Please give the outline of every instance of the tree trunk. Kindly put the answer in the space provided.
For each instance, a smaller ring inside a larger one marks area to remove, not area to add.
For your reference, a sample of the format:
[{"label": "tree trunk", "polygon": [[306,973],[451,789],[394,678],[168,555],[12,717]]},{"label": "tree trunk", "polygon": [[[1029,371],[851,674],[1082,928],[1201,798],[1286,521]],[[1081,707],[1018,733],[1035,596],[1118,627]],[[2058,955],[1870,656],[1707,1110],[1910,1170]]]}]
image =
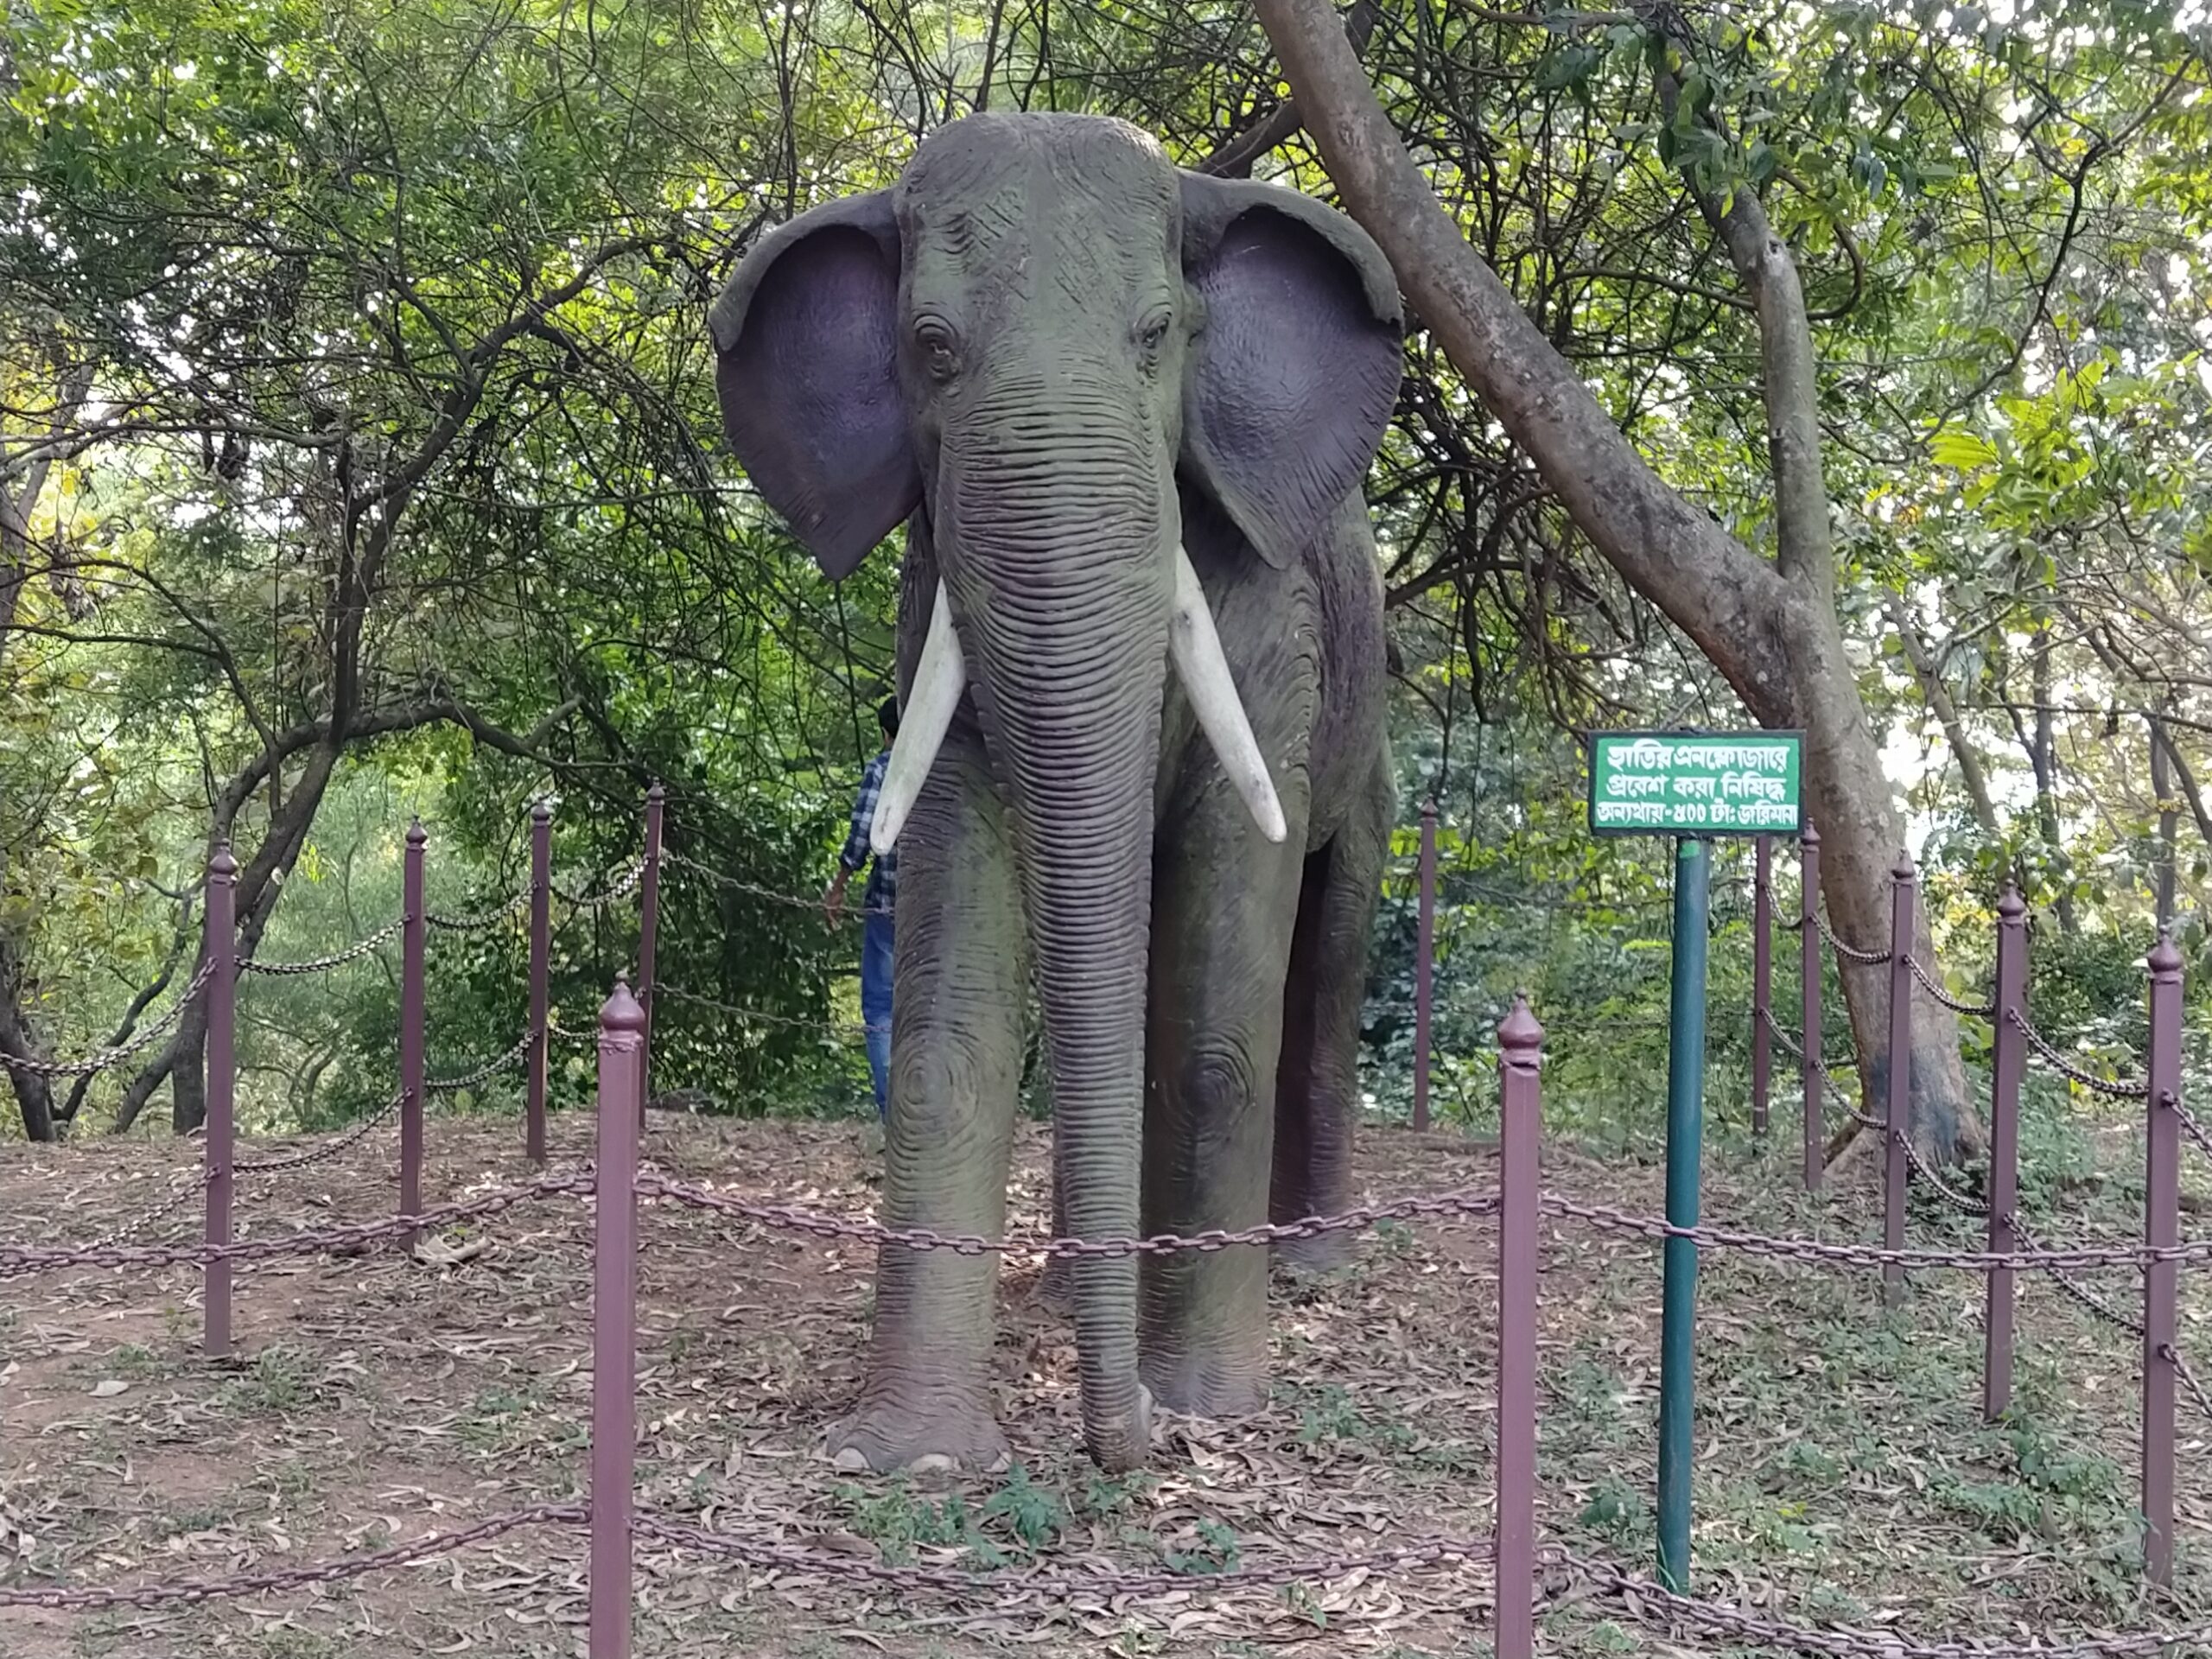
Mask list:
[{"label": "tree trunk", "polygon": [[[41,1058],[21,1006],[22,968],[19,950],[13,938],[0,932],[0,1054],[21,1060]],[[51,1081],[43,1075],[8,1066],[6,1070],[16,1099],[26,1138],[34,1142],[49,1142],[56,1139]]]},{"label": "tree trunk", "polygon": [[1892,597],[1885,608],[1917,684],[1942,730],[1956,764],[1978,827],[1993,840],[2002,839],[2003,829],[1989,791],[1986,772],[1981,757],[1968,737],[1956,704],[1942,674],[1940,664],[1917,631],[1903,601]]},{"label": "tree trunk", "polygon": [[[1787,573],[1767,563],[1665,484],[1643,460],[1449,218],[1379,106],[1336,17],[1323,0],[1256,0],[1304,120],[1347,207],[1383,248],[1407,295],[1471,389],[1535,465],[1582,532],[1618,571],[1697,645],[1763,725],[1804,729],[1808,802],[1823,837],[1823,893],[1837,934],[1859,948],[1881,949],[1888,935],[1889,872],[1902,847],[1902,827],[1832,606],[1801,548]],[[1948,1160],[1979,1147],[1979,1133],[1967,1111],[1954,1017],[1922,998],[1916,1002],[1912,1118],[1916,1137],[1931,1157]],[[1843,980],[1861,1056],[1881,1055],[1887,1018],[1887,976],[1854,969]],[[1799,423],[1770,421],[1770,452],[1794,462]],[[1810,342],[1766,345],[1770,378]],[[1862,1060],[1872,1102],[1885,1098],[1885,1079]],[[1923,907],[1915,955],[1934,963]],[[1770,401],[1788,411],[1787,387],[1777,383]]]}]

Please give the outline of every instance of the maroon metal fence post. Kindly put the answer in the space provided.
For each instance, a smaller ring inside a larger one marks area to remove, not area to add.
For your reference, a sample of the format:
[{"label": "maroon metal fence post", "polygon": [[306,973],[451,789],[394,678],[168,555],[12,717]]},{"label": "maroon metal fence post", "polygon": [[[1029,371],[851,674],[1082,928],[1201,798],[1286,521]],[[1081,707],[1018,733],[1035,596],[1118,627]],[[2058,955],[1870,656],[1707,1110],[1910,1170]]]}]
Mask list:
[{"label": "maroon metal fence post", "polygon": [[[2009,882],[1999,905],[1991,1127],[1990,1208],[1986,1246],[1992,1254],[2010,1254],[2017,1249],[2018,1155],[2018,1104],[2025,1058],[2024,1038],[2018,1022],[2025,1018],[2026,983],[2025,904]],[[2013,1359],[2014,1276],[2010,1268],[1997,1268],[1987,1274],[1984,1407],[1986,1418],[1994,1421],[2009,1409]]]},{"label": "maroon metal fence post", "polygon": [[[2174,1568],[2177,1262],[2169,1260],[2148,1264],[2145,1276],[2142,1430],[2143,1503],[2146,1575],[2158,1586],[2171,1586]],[[2183,957],[2170,937],[2163,932],[2148,959],[2150,1020],[2147,1065],[2148,1123],[2145,1243],[2152,1249],[2171,1247],[2178,1240],[2179,1118]]]},{"label": "maroon metal fence post", "polygon": [[550,940],[551,808],[541,798],[531,808],[530,976],[530,1021],[525,1133],[527,1159],[536,1165],[545,1162],[550,1022]]},{"label": "maroon metal fence post", "polygon": [[[203,958],[207,964],[204,1171],[206,1181],[205,1240],[211,1248],[232,1242],[234,1157],[236,939],[234,927],[234,890],[238,867],[226,838],[219,842],[208,867],[206,885]],[[229,1357],[232,1346],[232,1263],[226,1259],[207,1262],[203,1273],[204,1353],[210,1358]]]},{"label": "maroon metal fence post", "polygon": [[1821,1063],[1823,1052],[1822,970],[1823,960],[1819,927],[1819,834],[1809,819],[1803,827],[1801,841],[1801,1020],[1803,1102],[1803,1182],[1808,1192],[1821,1189],[1826,1157]]},{"label": "maroon metal fence post", "polygon": [[[421,1169],[423,1155],[425,1075],[426,918],[424,861],[427,833],[418,818],[412,823],[407,835],[403,880],[403,948],[400,1042],[401,1078],[400,1215],[411,1217],[421,1213]],[[402,1241],[410,1248],[415,1241],[411,1233]]]},{"label": "maroon metal fence post", "polygon": [[645,844],[641,886],[641,913],[638,999],[644,1020],[638,1100],[639,1123],[641,1133],[645,1126],[651,1066],[651,1045],[665,791],[657,781],[648,791],[645,817]]},{"label": "maroon metal fence post", "polygon": [[619,975],[612,995],[601,1009],[599,1027],[588,1611],[590,1659],[628,1659],[631,1645],[635,1414],[637,1103],[644,1077],[645,1015],[625,980]]},{"label": "maroon metal fence post", "polygon": [[[1904,1248],[1908,1136],[1910,1133],[1910,1060],[1913,979],[1911,971],[1916,939],[1916,871],[1909,855],[1902,855],[1893,872],[1888,1058],[1884,1116],[1885,1164],[1884,1248],[1895,1251]],[[1903,1266],[1893,1262],[1884,1267],[1885,1301],[1894,1307],[1902,1299],[1904,1281]]]},{"label": "maroon metal fence post", "polygon": [[1415,982],[1416,1019],[1414,1093],[1412,1128],[1423,1132],[1431,1126],[1430,1061],[1432,1038],[1437,810],[1433,798],[1425,802],[1421,812]]},{"label": "maroon metal fence post", "polygon": [[1751,1046],[1751,1124],[1755,1134],[1764,1135],[1770,1124],[1771,959],[1772,905],[1771,899],[1772,837],[1761,836],[1755,838],[1754,925],[1754,976]]},{"label": "maroon metal fence post", "polygon": [[1533,1659],[1534,1643],[1536,1397],[1535,1394],[1541,1117],[1540,1063],[1542,1031],[1522,997],[1518,996],[1499,1030],[1501,1121],[1498,1290],[1497,1510],[1495,1541],[1496,1659]]}]

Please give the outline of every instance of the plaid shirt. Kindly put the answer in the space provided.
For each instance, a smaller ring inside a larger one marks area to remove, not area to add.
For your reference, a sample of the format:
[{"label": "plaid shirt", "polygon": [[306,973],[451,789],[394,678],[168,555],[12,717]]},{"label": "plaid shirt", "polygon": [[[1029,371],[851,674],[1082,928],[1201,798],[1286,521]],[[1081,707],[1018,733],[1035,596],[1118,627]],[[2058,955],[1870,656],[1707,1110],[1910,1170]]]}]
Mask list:
[{"label": "plaid shirt", "polygon": [[[849,833],[838,859],[842,869],[856,874],[870,858],[870,832],[889,758],[887,748],[868,761],[854,806]],[[897,880],[895,849],[876,856],[863,896],[863,909],[890,912],[894,906]]]}]

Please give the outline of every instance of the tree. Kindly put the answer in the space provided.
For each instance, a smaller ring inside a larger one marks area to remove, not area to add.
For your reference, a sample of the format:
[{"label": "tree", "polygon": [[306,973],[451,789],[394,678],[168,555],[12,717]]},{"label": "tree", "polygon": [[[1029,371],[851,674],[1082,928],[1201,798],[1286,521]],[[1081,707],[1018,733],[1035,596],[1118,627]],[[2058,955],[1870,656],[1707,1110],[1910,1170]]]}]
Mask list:
[{"label": "tree", "polygon": [[[1337,20],[1319,0],[1259,0],[1259,9],[1312,132],[1349,207],[1382,245],[1422,321],[1588,537],[1619,573],[1694,640],[1763,725],[1805,730],[1808,805],[1823,834],[1823,895],[1842,939],[1871,949],[1885,937],[1886,877],[1904,831],[1825,586],[1817,530],[1798,540],[1789,569],[1763,559],[1669,487],[1615,426],[1444,211],[1380,108]],[[1825,505],[1805,500],[1820,489],[1817,454],[1802,454],[1801,298],[1794,321],[1787,259],[1747,215],[1738,219],[1739,258],[1758,270],[1778,321],[1770,367],[1778,481],[1795,497],[1794,516],[1825,521]],[[1915,1021],[1915,1134],[1948,1158],[1974,1142],[1958,1063],[1955,1021],[1936,1009]],[[1883,977],[1862,969],[1846,976],[1863,1055],[1880,1052],[1866,1037],[1887,1014]],[[1923,906],[1915,953],[1934,961]]]}]

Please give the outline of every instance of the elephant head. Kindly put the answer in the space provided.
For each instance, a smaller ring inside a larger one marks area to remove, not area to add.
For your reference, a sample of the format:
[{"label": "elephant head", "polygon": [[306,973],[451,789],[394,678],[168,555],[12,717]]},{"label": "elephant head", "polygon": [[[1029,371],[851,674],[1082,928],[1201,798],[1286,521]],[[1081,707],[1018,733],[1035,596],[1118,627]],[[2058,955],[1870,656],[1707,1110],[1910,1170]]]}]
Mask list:
[{"label": "elephant head", "polygon": [[[916,515],[934,553],[939,584],[873,832],[879,849],[894,838],[965,694],[1020,830],[1015,859],[1036,961],[1072,1228],[1093,1235],[1135,1225],[1154,784],[1169,664],[1262,835],[1281,841],[1286,823],[1183,544],[1179,480],[1216,502],[1257,559],[1287,567],[1361,482],[1393,407],[1402,367],[1399,294],[1382,255],[1351,221],[1294,191],[1179,172],[1149,137],[1116,120],[1062,115],[977,115],[936,130],[893,188],[822,206],[767,235],[739,266],[711,315],[727,436],[756,486],[833,578],[844,575],[900,522]],[[1084,1260],[1075,1287],[1087,1440],[1109,1466],[1142,1455],[1131,1262]]]}]

